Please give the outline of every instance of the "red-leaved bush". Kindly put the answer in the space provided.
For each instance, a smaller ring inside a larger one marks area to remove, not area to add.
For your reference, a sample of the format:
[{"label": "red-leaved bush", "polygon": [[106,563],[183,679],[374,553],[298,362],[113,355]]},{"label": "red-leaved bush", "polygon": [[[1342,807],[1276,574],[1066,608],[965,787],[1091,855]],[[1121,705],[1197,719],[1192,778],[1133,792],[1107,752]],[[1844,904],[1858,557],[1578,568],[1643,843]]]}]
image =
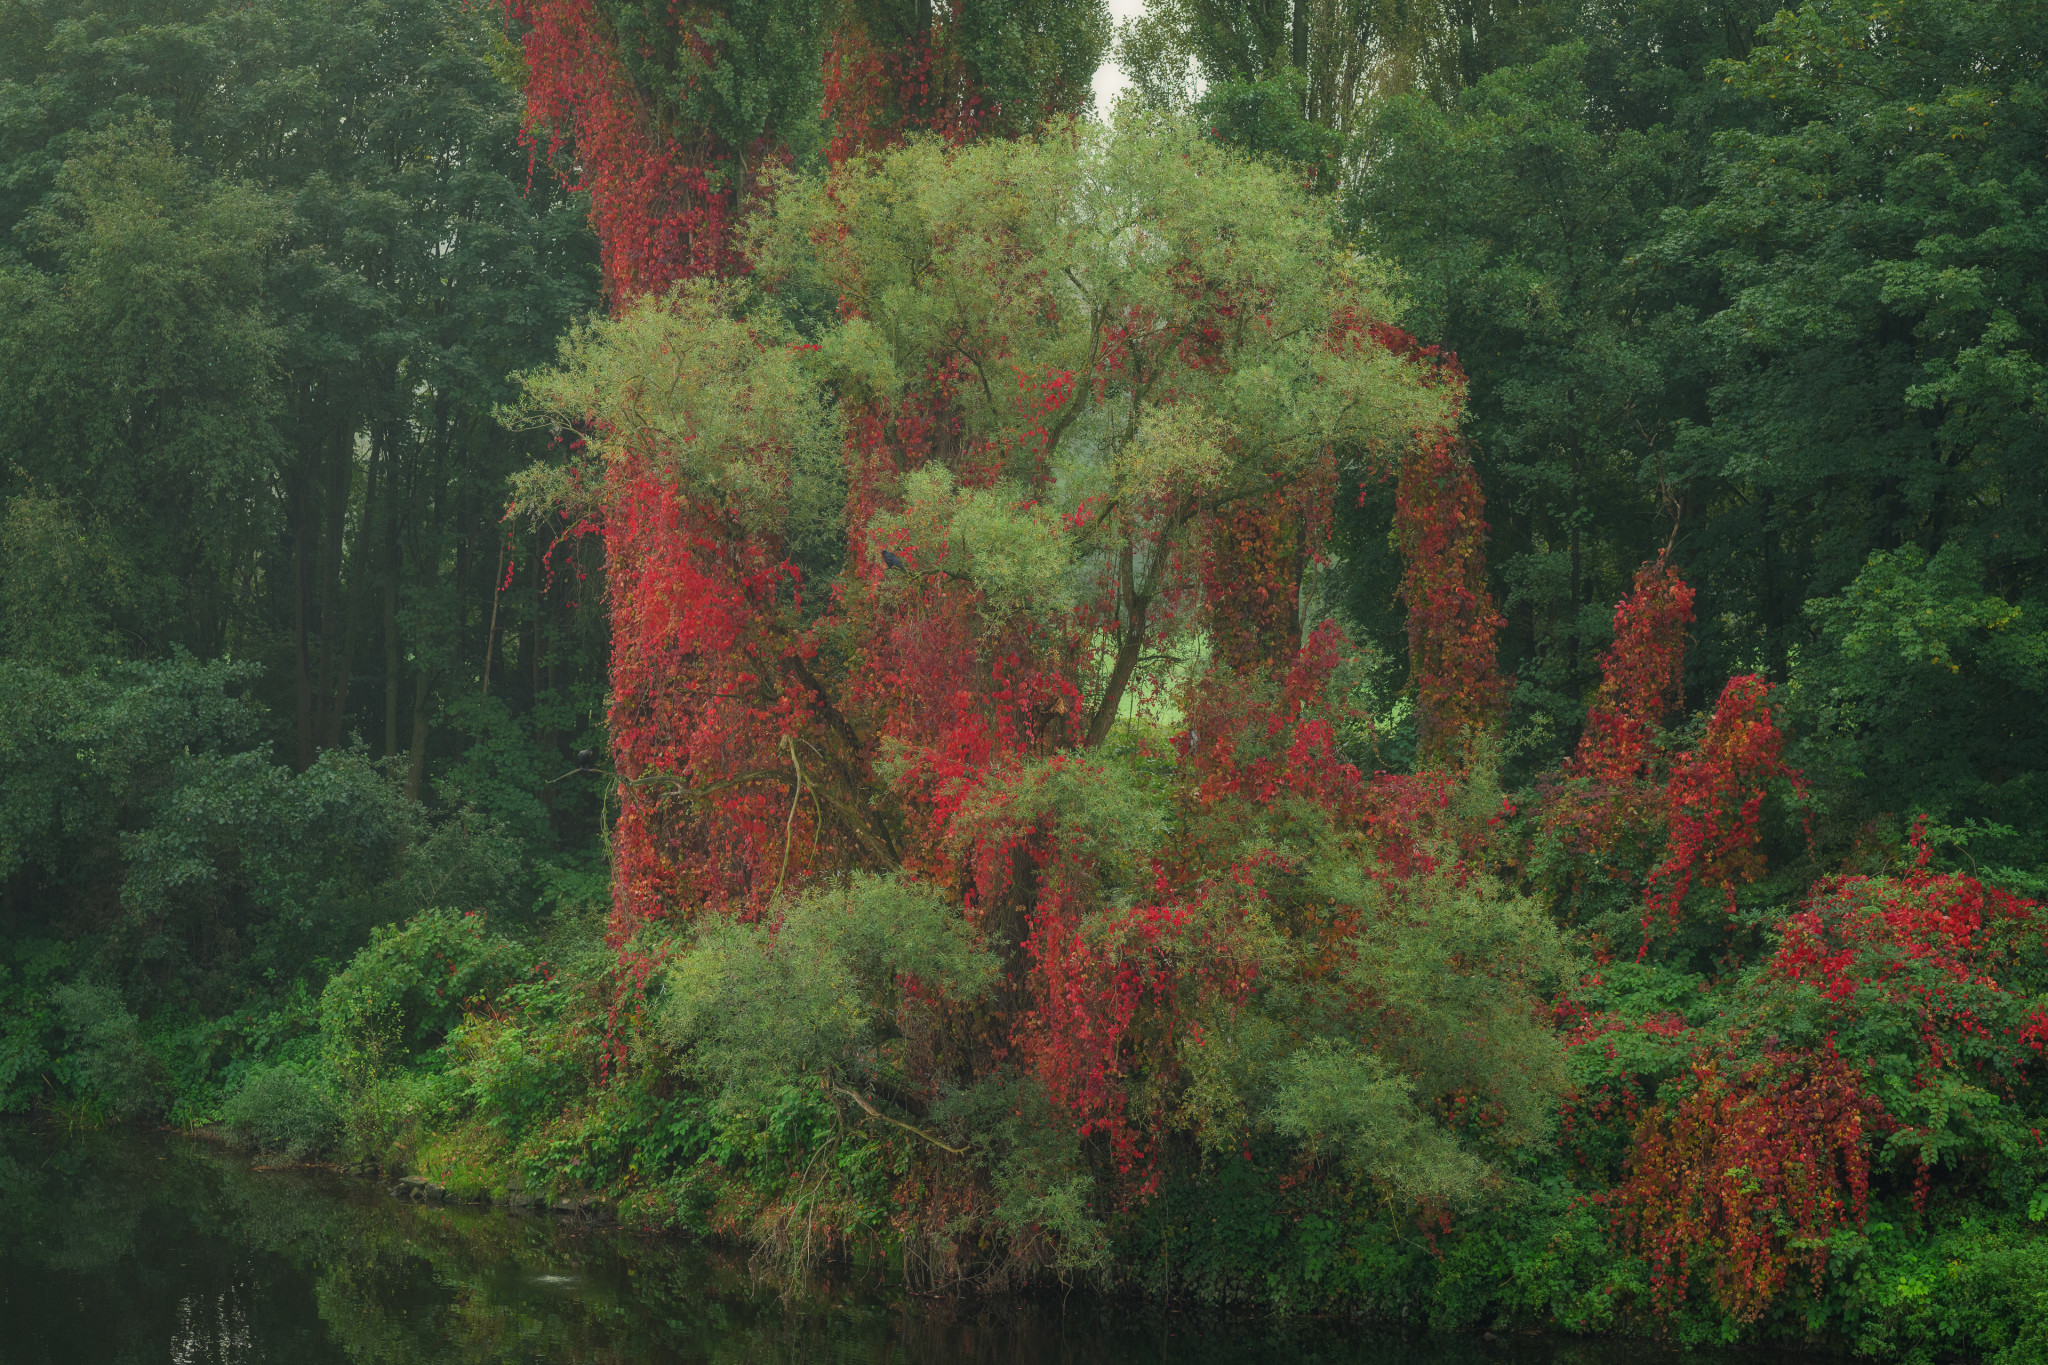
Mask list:
[{"label": "red-leaved bush", "polygon": [[1793,1271],[1803,1269],[1817,1291],[1827,1268],[1831,1238],[1839,1229],[1863,1225],[1870,1184],[1869,1137],[1886,1122],[1880,1105],[1863,1090],[1860,1076],[1830,1045],[1808,1052],[1774,1051],[1748,1066],[1709,1057],[1691,1067],[1691,1092],[1668,1111],[1655,1110],[1638,1125],[1626,1179],[1614,1196],[1622,1227],[1650,1265],[1660,1307],[1673,1307],[1685,1297],[1689,1276],[1703,1275],[1721,1306],[1740,1321],[1754,1319],[1773,1301]]}]

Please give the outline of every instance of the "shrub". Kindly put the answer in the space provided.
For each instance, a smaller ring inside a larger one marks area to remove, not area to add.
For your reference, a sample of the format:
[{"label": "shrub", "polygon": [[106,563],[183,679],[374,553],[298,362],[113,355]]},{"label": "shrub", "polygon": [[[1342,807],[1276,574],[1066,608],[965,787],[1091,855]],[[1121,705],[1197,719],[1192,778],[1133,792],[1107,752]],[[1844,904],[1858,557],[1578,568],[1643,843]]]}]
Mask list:
[{"label": "shrub", "polygon": [[52,1059],[51,1052],[56,1021],[49,995],[52,981],[70,965],[70,945],[47,939],[25,938],[0,947],[0,1114],[19,1113],[29,1108],[45,1084]]},{"label": "shrub", "polygon": [[321,1028],[328,1060],[344,1083],[359,1087],[374,1079],[384,1068],[441,1045],[463,1018],[466,1005],[493,997],[526,974],[530,963],[525,951],[505,937],[487,931],[482,914],[429,908],[402,924],[373,931],[371,941],[324,988],[321,999]]},{"label": "shrub", "polygon": [[163,1097],[162,1067],[144,1044],[137,1020],[126,1008],[118,992],[102,984],[76,983],[55,989],[50,995],[64,1036],[63,1051],[57,1061],[58,1077],[78,1096],[106,1116],[126,1121],[160,1110]]},{"label": "shrub", "polygon": [[330,1147],[339,1126],[339,1115],[327,1088],[300,1070],[280,1065],[253,1068],[222,1107],[221,1122],[235,1140],[259,1150],[281,1152],[297,1162]]}]

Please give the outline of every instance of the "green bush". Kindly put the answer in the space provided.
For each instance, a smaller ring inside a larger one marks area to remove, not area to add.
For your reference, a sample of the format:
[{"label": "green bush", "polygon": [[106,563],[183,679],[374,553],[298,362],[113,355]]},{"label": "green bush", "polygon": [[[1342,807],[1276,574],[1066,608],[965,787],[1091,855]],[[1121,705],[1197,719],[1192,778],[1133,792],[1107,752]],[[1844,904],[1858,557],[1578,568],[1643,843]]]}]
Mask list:
[{"label": "green bush", "polygon": [[467,1109],[461,1077],[446,1071],[392,1067],[352,1086],[340,1096],[343,1106],[339,1148],[348,1155],[377,1159],[391,1170],[413,1169],[420,1149],[438,1133],[447,1131]]},{"label": "green bush", "polygon": [[1840,1274],[1843,1315],[1852,1328],[1851,1343],[1859,1356],[1892,1358],[1914,1363],[1963,1358],[2003,1365],[2041,1365],[2048,1360],[2048,1243],[2035,1228],[2012,1220],[1965,1217],[1959,1226],[1923,1238],[1903,1224],[1872,1222],[1868,1249]]},{"label": "green bush", "polygon": [[63,1035],[63,1051],[54,1064],[59,1080],[101,1115],[124,1120],[138,1118],[161,1110],[164,1095],[161,1065],[145,1046],[136,1017],[127,1010],[118,992],[102,984],[76,983],[56,988],[50,995]]},{"label": "green bush", "polygon": [[267,1152],[281,1152],[293,1160],[303,1160],[329,1148],[339,1128],[340,1116],[326,1087],[300,1070],[282,1066],[263,1066],[252,1069],[222,1107],[221,1121],[231,1136],[243,1144]]},{"label": "green bush", "polygon": [[45,1086],[51,1062],[56,1024],[54,1008],[49,998],[52,983],[69,969],[72,955],[68,945],[49,939],[26,938],[0,945],[0,1114],[25,1112]]},{"label": "green bush", "polygon": [[462,1021],[468,1005],[495,996],[527,974],[531,964],[527,950],[486,929],[482,913],[429,908],[400,925],[374,930],[370,943],[330,980],[321,995],[321,1028],[328,1061],[344,1084],[360,1089],[386,1069],[441,1045]]}]

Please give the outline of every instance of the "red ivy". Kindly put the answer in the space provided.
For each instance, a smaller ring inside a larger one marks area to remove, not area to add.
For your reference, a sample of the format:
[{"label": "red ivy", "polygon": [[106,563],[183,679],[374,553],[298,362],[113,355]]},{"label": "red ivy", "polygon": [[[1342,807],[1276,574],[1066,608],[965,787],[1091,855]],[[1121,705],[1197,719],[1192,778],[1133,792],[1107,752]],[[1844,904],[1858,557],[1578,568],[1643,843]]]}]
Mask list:
[{"label": "red ivy", "polygon": [[1718,1303],[1738,1321],[1754,1320],[1777,1295],[1791,1270],[1803,1268],[1818,1293],[1836,1231],[1865,1220],[1869,1181],[1867,1136],[1885,1124],[1884,1112],[1830,1043],[1815,1052],[1776,1052],[1736,1073],[1722,1060],[1702,1060],[1693,1065],[1694,1091],[1669,1112],[1655,1110],[1638,1126],[1625,1182],[1613,1195],[1621,1228],[1650,1265],[1657,1304],[1667,1312],[1683,1301],[1692,1275],[1704,1272]]},{"label": "red ivy", "polygon": [[1736,909],[1736,886],[1759,878],[1766,866],[1760,846],[1761,811],[1771,782],[1783,782],[1803,794],[1803,778],[1783,761],[1783,736],[1774,722],[1769,703],[1771,687],[1758,675],[1731,678],[1724,687],[1699,747],[1678,756],[1668,781],[1666,795],[1670,825],[1664,857],[1651,872],[1644,902],[1645,951],[1660,919],[1675,926],[1682,917],[1685,899],[1695,884],[1720,888],[1730,914]]},{"label": "red ivy", "polygon": [[1569,773],[1610,785],[1632,782],[1645,774],[1652,744],[1665,719],[1681,700],[1685,629],[1693,620],[1694,595],[1665,554],[1639,568],[1630,593],[1615,607],[1613,642],[1601,658],[1602,683],[1587,713],[1586,725],[1575,756],[1567,766]]},{"label": "red ivy", "polygon": [[1455,356],[1419,344],[1407,332],[1379,323],[1370,330],[1383,345],[1420,367],[1430,383],[1451,397],[1453,414],[1442,426],[1417,438],[1399,465],[1394,530],[1404,560],[1399,595],[1408,615],[1410,671],[1416,694],[1420,753],[1425,766],[1455,765],[1468,756],[1474,740],[1494,723],[1505,706],[1510,682],[1497,671],[1496,639],[1504,620],[1495,608],[1486,582],[1484,496],[1456,426],[1464,402],[1465,378]]},{"label": "red ivy", "polygon": [[[679,279],[724,272],[733,266],[730,237],[735,196],[722,175],[731,153],[700,130],[685,138],[658,127],[654,112],[645,106],[594,0],[502,0],[508,27],[517,29],[527,67],[525,137],[537,156],[544,143],[548,160],[571,190],[588,194],[608,288],[616,304],[661,290]],[[715,65],[718,54],[699,38],[683,35],[707,69]]]}]

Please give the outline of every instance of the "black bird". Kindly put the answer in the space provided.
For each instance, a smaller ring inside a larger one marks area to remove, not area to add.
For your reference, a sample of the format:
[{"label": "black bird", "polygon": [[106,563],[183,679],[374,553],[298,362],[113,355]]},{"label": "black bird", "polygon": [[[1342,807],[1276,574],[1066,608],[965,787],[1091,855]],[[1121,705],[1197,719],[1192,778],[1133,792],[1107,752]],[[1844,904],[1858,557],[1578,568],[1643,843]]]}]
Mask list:
[{"label": "black bird", "polygon": [[907,564],[901,557],[891,550],[882,549],[881,556],[886,566],[891,569],[907,569]]}]

